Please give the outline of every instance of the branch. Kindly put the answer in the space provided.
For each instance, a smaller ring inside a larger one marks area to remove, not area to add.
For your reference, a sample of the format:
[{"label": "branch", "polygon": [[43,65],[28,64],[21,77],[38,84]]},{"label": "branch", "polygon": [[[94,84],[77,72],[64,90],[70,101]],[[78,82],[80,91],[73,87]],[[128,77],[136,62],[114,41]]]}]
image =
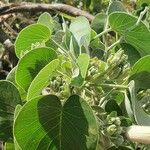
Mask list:
[{"label": "branch", "polygon": [[42,12],[46,11],[49,12],[51,11],[60,12],[73,16],[84,16],[90,21],[92,21],[94,17],[94,16],[85,11],[79,9],[69,5],[63,4],[58,4],[60,3],[54,4],[43,4],[35,3],[37,4],[33,3],[22,3],[18,4],[10,4],[3,6],[0,7],[0,16],[7,14],[14,13],[32,12],[37,12],[41,11]]}]

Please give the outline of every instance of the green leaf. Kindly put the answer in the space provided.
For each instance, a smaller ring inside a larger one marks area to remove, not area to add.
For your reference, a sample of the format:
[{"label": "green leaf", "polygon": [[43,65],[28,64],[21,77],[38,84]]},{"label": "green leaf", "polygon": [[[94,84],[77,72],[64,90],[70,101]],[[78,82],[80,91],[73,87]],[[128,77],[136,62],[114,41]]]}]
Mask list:
[{"label": "green leaf", "polygon": [[78,63],[79,68],[82,78],[85,78],[86,76],[87,71],[89,64],[90,58],[88,54],[84,54],[84,53],[80,55],[79,56],[77,60],[77,65]]},{"label": "green leaf", "polygon": [[[91,47],[93,49],[99,49],[100,52],[100,49],[103,50],[105,49],[105,45],[97,38],[92,41],[90,43],[89,47]],[[93,39],[97,34],[93,29],[91,32],[91,39]]]},{"label": "green leaf", "polygon": [[[15,121],[15,120],[17,117],[22,107],[22,106],[18,104],[15,109],[14,116],[14,123]],[[13,137],[14,141],[14,150],[21,150],[15,138],[16,137]],[[14,126],[13,125],[13,127],[14,127]]]},{"label": "green leaf", "polygon": [[[112,29],[121,34],[125,34],[128,30],[129,29],[135,25],[137,21],[137,18],[133,16],[123,12],[115,12],[109,15],[109,23]],[[142,30],[147,30],[146,26],[141,22],[140,21],[139,27],[140,26],[144,29]]]},{"label": "green leaf", "polygon": [[141,103],[137,100],[136,95],[135,86],[135,82],[133,81],[132,80],[129,84],[129,90],[131,98],[132,106],[133,111],[135,119],[138,124],[139,125],[146,126],[150,126],[150,115],[149,115],[145,112],[140,104]]},{"label": "green leaf", "polygon": [[125,109],[125,110],[123,108],[123,111],[126,111],[125,113],[132,119],[135,118],[133,116],[133,112],[132,108],[131,103],[127,95],[127,93],[125,93],[125,96],[123,104]]},{"label": "green leaf", "polygon": [[4,150],[15,150],[14,143],[10,143],[6,142],[4,146]]},{"label": "green leaf", "polygon": [[104,27],[107,17],[107,15],[103,13],[98,13],[94,18],[91,23],[91,28],[97,33],[99,33],[103,31]]},{"label": "green leaf", "polygon": [[21,104],[21,99],[18,91],[16,87],[11,82],[3,80],[1,80],[0,83],[0,140],[5,141],[12,140],[13,136],[12,131],[13,121],[15,108],[17,104]]},{"label": "green leaf", "polygon": [[132,68],[130,76],[130,81],[133,80],[135,81],[136,91],[138,91],[140,89],[146,89],[150,88],[150,55],[146,56],[142,58],[137,62],[135,64]]},{"label": "green leaf", "polygon": [[137,49],[141,56],[147,55],[150,54],[150,46],[149,41],[150,37],[150,33],[148,29],[145,24],[141,21],[138,26],[137,24],[136,26],[137,18],[126,13],[120,12],[114,12],[116,13],[112,13],[109,17],[109,23],[112,29],[122,35],[125,41],[126,42],[130,44]]},{"label": "green leaf", "polygon": [[139,7],[143,5],[144,4],[150,5],[150,1],[148,0],[137,0],[136,3],[137,6]]},{"label": "green leaf", "polygon": [[27,92],[19,85],[16,83],[15,75],[16,75],[17,66],[13,68],[9,73],[6,78],[6,80],[12,82],[17,88],[20,94],[22,101],[25,101]]},{"label": "green leaf", "polygon": [[109,113],[114,112],[112,111],[116,111],[119,116],[123,115],[122,114],[122,110],[121,109],[115,100],[110,100],[106,103],[105,107],[105,111]]},{"label": "green leaf", "polygon": [[52,33],[54,26],[54,24],[53,19],[49,13],[46,12],[40,15],[37,23],[40,24],[44,25],[49,28],[50,32]]},{"label": "green leaf", "polygon": [[15,84],[16,85],[15,77],[16,67],[14,67],[9,73],[6,78],[6,80],[11,82]]},{"label": "green leaf", "polygon": [[41,24],[33,24],[31,25],[30,25],[23,29],[19,34],[16,40],[15,45],[15,51],[18,58],[22,57],[24,54],[33,49],[33,47],[36,47],[36,45],[43,45],[41,46],[45,45],[45,42],[49,39],[51,34],[49,29],[45,26]]},{"label": "green leaf", "polygon": [[98,137],[98,128],[96,120],[91,109],[88,105],[85,100],[76,95],[71,96],[64,104],[62,107],[61,102],[56,96],[50,95],[46,95],[48,96],[43,96],[37,97],[26,103],[20,112],[15,122],[14,129],[14,133],[17,141],[20,147],[24,150],[43,150],[47,149],[52,150],[50,149],[56,150],[60,149],[67,150],[95,150],[96,148]]},{"label": "green leaf", "polygon": [[85,17],[81,16],[79,17],[77,17],[70,25],[70,30],[73,34],[78,43],[80,47],[83,46],[87,48],[89,46],[90,42],[91,30],[89,22]]},{"label": "green leaf", "polygon": [[28,88],[30,85],[32,81],[41,69],[46,65],[53,60],[57,58],[57,56],[56,52],[49,48],[44,48],[38,48],[31,51],[22,57],[19,62],[18,65],[16,72],[16,81],[27,93]]},{"label": "green leaf", "polygon": [[108,9],[108,15],[114,12],[118,11],[122,12],[126,12],[125,8],[121,2],[119,1],[112,1],[109,6]]},{"label": "green leaf", "polygon": [[49,85],[49,82],[51,78],[56,72],[56,71],[60,64],[60,61],[57,59],[56,59],[52,61],[43,68],[37,75],[32,82],[28,90],[27,96],[27,100],[29,100],[39,95],[40,95],[41,91],[42,93],[43,88]]},{"label": "green leaf", "polygon": [[71,85],[75,87],[81,87],[82,86],[84,82],[84,78],[81,78],[83,77],[79,74],[78,76],[73,78],[71,82]]},{"label": "green leaf", "polygon": [[128,56],[128,60],[132,67],[141,57],[139,53],[134,47],[129,44],[126,43],[122,43],[121,46],[124,51],[124,53]]},{"label": "green leaf", "polygon": [[70,39],[70,42],[69,49],[73,55],[77,58],[79,56],[80,52],[80,48],[77,42],[77,41],[73,35],[72,35]]}]

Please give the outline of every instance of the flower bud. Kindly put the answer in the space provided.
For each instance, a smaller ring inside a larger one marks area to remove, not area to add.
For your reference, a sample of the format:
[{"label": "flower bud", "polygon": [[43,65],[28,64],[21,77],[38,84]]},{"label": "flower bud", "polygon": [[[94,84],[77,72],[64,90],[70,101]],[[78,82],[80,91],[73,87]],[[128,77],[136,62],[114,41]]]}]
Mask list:
[{"label": "flower bud", "polygon": [[110,135],[116,134],[115,133],[117,130],[117,126],[113,124],[114,125],[111,125],[107,127],[107,133]]}]

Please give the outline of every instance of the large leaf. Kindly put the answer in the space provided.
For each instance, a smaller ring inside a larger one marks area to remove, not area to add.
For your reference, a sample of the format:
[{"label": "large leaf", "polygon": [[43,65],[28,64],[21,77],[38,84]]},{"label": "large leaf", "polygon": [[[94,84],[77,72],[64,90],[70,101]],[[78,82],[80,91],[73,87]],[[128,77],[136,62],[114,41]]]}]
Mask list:
[{"label": "large leaf", "polygon": [[85,101],[76,95],[71,96],[62,106],[60,101],[57,96],[50,95],[46,95],[48,96],[43,96],[37,97],[26,103],[15,121],[14,129],[14,133],[17,141],[20,147],[24,150],[46,150],[44,149],[53,150],[95,150],[96,148],[98,137],[98,129],[97,125],[96,120],[91,109]]},{"label": "large leaf", "polygon": [[32,81],[41,69],[46,65],[53,60],[57,58],[57,56],[56,52],[49,48],[38,48],[29,52],[21,58],[18,64],[18,66],[16,72],[16,81],[26,92],[28,89],[28,88]]},{"label": "large leaf", "polygon": [[130,76],[130,80],[134,80],[136,85],[136,91],[140,89],[146,89],[150,88],[150,55],[149,55],[147,56],[146,56],[142,58],[136,63],[135,64],[132,68]]},{"label": "large leaf", "polygon": [[53,19],[49,13],[46,12],[40,15],[37,23],[40,24],[44,25],[48,27],[51,33],[52,33],[54,26],[54,24]]},{"label": "large leaf", "polygon": [[150,126],[150,115],[149,115],[143,110],[142,106],[141,106],[139,101],[137,101],[135,88],[135,84],[134,81],[131,81],[129,84],[129,89],[131,97],[132,107],[134,115],[136,122],[140,125],[146,126]]},{"label": "large leaf", "polygon": [[123,35],[125,41],[133,46],[138,50],[142,57],[143,56],[149,54],[150,54],[150,46],[149,41],[150,37],[150,33],[146,26],[143,22],[140,22],[138,26],[137,24],[136,26],[137,18],[126,13],[120,12],[114,12],[116,13],[112,13],[109,17],[109,23],[112,29],[117,32]]},{"label": "large leaf", "polygon": [[49,29],[44,25],[40,24],[33,24],[31,25],[30,25],[23,29],[19,34],[16,40],[15,45],[15,51],[18,58],[22,57],[23,55],[32,49],[33,45],[42,45],[42,47],[45,43],[50,38],[50,34],[51,34]]},{"label": "large leaf", "polygon": [[44,87],[48,86],[51,78],[56,72],[56,71],[58,68],[60,64],[60,61],[57,59],[56,59],[52,61],[43,68],[37,75],[32,82],[28,90],[27,99],[29,100],[39,95],[40,95],[40,94],[42,91]]},{"label": "large leaf", "polygon": [[[128,30],[136,24],[137,20],[137,18],[133,16],[123,12],[115,12],[109,15],[109,23],[112,29],[121,34],[123,34],[127,33]],[[140,27],[144,30],[142,31],[147,31],[147,28],[143,22],[140,22],[138,27]]]},{"label": "large leaf", "polygon": [[73,34],[77,41],[80,47],[83,45],[84,46],[87,48],[90,43],[91,30],[90,25],[88,21],[85,17],[81,16],[79,17],[77,17],[70,25],[70,30]]},{"label": "large leaf", "polygon": [[17,89],[11,82],[2,80],[0,82],[0,140],[4,141],[11,140],[12,140],[13,135],[12,132],[13,121],[15,108],[17,104],[21,104],[21,99],[19,93]]}]

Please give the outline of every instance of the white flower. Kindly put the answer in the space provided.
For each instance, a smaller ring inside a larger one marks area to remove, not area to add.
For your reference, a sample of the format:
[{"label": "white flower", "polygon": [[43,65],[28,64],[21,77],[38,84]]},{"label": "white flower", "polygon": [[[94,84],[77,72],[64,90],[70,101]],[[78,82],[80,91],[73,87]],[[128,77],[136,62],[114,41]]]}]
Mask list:
[{"label": "white flower", "polygon": [[126,135],[128,139],[134,142],[136,142],[146,144],[150,144],[150,126],[139,126],[133,125],[135,126],[131,126],[127,128]]}]

